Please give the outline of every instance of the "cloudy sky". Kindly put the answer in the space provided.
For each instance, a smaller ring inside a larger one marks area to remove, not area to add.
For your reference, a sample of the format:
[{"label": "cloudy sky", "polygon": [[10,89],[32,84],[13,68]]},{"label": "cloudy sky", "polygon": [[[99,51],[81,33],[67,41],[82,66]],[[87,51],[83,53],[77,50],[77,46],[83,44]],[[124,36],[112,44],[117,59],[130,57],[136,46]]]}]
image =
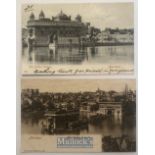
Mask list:
[{"label": "cloudy sky", "polygon": [[112,90],[120,91],[124,91],[125,87],[126,83],[127,84],[129,89],[135,90],[136,88],[136,81],[134,80],[112,79],[106,80],[86,79],[87,80],[81,79],[67,79],[45,79],[22,79],[22,81],[21,85],[22,89],[28,89],[26,88],[33,89],[39,89],[41,93],[42,92],[67,92],[92,91],[96,91],[99,87],[99,89],[107,91]]},{"label": "cloudy sky", "polygon": [[93,4],[95,3],[83,4],[38,4],[33,5],[33,8],[29,11],[25,11],[26,6],[28,5],[23,5],[22,10],[22,26],[26,28],[26,23],[32,11],[34,13],[36,18],[38,18],[38,16],[41,10],[43,10],[45,14],[46,17],[50,18],[53,16],[55,16],[62,10],[65,14],[73,16],[72,17],[73,20],[77,14],[81,14],[83,22],[90,22],[92,26],[99,27],[97,28],[103,29],[107,27],[116,28],[133,28],[134,22],[134,7],[133,2],[129,3],[125,2],[127,3],[99,3]]}]

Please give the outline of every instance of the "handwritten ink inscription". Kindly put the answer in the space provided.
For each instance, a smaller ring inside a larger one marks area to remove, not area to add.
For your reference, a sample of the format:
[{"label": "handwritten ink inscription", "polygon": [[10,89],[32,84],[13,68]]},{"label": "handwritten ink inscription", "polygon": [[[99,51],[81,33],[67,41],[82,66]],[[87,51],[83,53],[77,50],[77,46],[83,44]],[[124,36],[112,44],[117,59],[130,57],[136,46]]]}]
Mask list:
[{"label": "handwritten ink inscription", "polygon": [[26,75],[26,74],[43,75],[97,75],[114,75],[129,74],[133,74],[134,72],[134,71],[133,67],[130,68],[122,67],[115,65],[110,65],[105,67],[91,68],[60,68],[56,68],[49,66],[44,66],[39,67],[38,65],[37,67],[29,66],[26,70],[25,68],[23,73]]}]

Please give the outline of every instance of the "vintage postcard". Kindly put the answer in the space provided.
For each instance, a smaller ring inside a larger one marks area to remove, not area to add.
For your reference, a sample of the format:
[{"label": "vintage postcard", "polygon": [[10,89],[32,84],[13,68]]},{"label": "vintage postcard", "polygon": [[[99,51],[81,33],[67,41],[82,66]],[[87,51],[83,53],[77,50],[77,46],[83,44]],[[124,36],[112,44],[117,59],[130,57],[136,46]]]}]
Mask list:
[{"label": "vintage postcard", "polygon": [[33,75],[39,75],[37,76],[45,75],[49,76],[58,75],[110,75],[133,75],[135,71],[134,64],[134,2],[104,2],[102,3],[42,3],[34,3],[22,4],[21,9],[21,55],[22,75],[26,76]]},{"label": "vintage postcard", "polygon": [[132,154],[137,155],[137,112],[136,65],[136,53],[135,49],[136,45],[136,41],[135,12],[135,1],[122,1],[114,0],[99,2],[72,2],[70,1],[57,3],[55,0],[39,1],[32,0],[28,2],[25,0],[20,2],[18,18],[20,23],[17,27],[18,45],[18,52],[20,59],[19,65],[20,69],[18,78],[20,82],[17,92],[19,96],[17,103],[18,122],[17,127],[20,134],[18,135],[19,139],[17,143],[20,149],[20,154],[71,153],[105,153]]},{"label": "vintage postcard", "polygon": [[21,84],[21,151],[26,153],[69,152],[91,153],[96,152],[136,152],[136,146],[137,142],[136,135],[136,79],[57,79],[53,79],[23,78]]}]

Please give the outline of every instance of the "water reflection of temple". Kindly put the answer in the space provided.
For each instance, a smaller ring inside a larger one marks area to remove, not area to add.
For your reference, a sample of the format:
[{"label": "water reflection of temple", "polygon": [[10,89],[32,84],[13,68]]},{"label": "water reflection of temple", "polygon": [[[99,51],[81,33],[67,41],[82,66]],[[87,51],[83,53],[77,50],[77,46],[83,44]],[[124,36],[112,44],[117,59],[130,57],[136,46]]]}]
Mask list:
[{"label": "water reflection of temple", "polygon": [[47,47],[33,47],[33,51],[29,51],[27,47],[23,48],[22,56],[23,60],[23,62],[25,62],[29,64],[55,64],[79,64],[90,63],[110,64],[114,64],[118,63],[128,64],[132,66],[134,54],[133,56],[133,48],[132,46],[120,47],[121,46],[114,47],[114,45],[112,51],[108,46],[106,47],[84,47],[80,46],[82,47],[59,47],[51,49],[50,49]]},{"label": "water reflection of temple", "polygon": [[[76,64],[82,63],[85,59],[87,60],[90,56],[91,52],[90,52],[83,47],[73,47],[67,48],[69,47],[63,48],[59,47],[57,48],[49,49],[45,47],[34,47],[32,52],[26,51],[29,49],[25,49],[24,53],[25,57],[28,53],[27,59],[28,57],[28,61],[35,64],[40,62],[42,63],[46,63],[51,64],[49,63],[56,64],[61,64],[65,63],[65,64],[69,63]],[[93,55],[94,57],[94,54]]]}]

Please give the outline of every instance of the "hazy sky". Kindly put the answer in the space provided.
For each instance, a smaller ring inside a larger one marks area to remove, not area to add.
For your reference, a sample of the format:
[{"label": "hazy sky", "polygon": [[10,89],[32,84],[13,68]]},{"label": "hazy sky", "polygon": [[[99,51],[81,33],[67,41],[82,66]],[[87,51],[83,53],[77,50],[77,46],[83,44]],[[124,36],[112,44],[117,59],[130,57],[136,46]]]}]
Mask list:
[{"label": "hazy sky", "polygon": [[116,27],[121,28],[133,28],[134,22],[134,6],[132,2],[128,3],[127,2],[125,3],[100,3],[92,4],[94,3],[84,4],[49,4],[33,5],[33,11],[25,11],[24,10],[27,6],[28,5],[23,5],[22,10],[22,26],[25,27],[30,14],[32,12],[34,13],[36,18],[38,18],[38,16],[41,10],[43,10],[45,14],[46,17],[51,18],[52,16],[56,16],[61,10],[67,15],[71,15],[72,19],[74,19],[77,14],[81,14],[83,22],[90,22],[92,26],[99,27],[97,28],[103,29],[107,27],[116,28]]},{"label": "hazy sky", "polygon": [[26,88],[33,89],[39,89],[41,93],[42,92],[70,92],[89,91],[96,91],[99,87],[99,89],[107,91],[112,90],[120,91],[124,91],[125,87],[126,83],[127,84],[129,89],[135,90],[136,88],[135,80],[118,80],[114,79],[104,80],[96,80],[90,79],[92,80],[85,79],[87,80],[77,79],[79,80],[75,79],[74,80],[70,79],[66,80],[67,79],[52,79],[54,80],[48,79],[22,79],[22,83],[21,85],[22,89],[28,89]]}]

